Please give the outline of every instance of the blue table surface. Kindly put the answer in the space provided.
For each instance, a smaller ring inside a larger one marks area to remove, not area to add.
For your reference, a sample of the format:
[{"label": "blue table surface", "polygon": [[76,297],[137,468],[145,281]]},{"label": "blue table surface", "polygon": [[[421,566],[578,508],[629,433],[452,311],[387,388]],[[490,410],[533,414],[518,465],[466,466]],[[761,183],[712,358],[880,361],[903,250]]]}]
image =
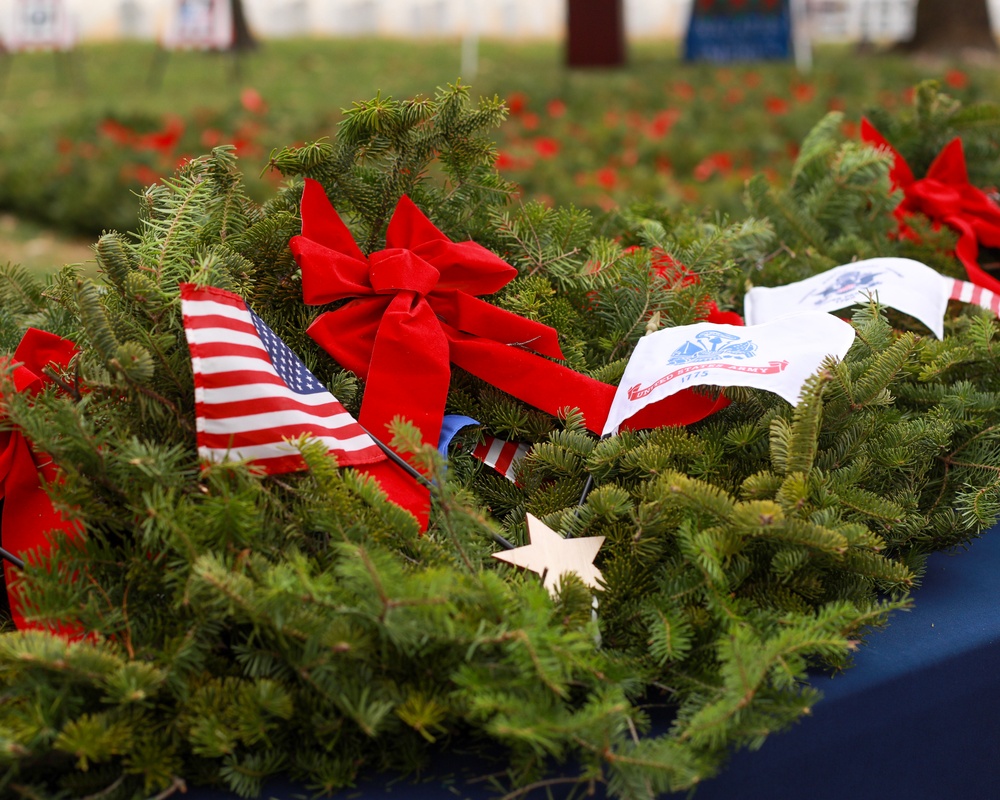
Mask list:
[{"label": "blue table surface", "polygon": [[[872,634],[856,655],[854,666],[841,675],[813,679],[825,697],[793,729],[770,737],[758,752],[738,751],[721,775],[699,787],[694,800],[841,800],[845,795],[859,800],[896,797],[912,800],[991,800],[1000,794],[1000,525],[973,542],[967,551],[932,554],[912,609],[892,613],[888,627]],[[458,800],[465,797],[475,800],[498,797],[484,783],[464,784],[455,778],[457,764],[445,763],[438,779],[424,777],[418,782],[380,775],[338,795],[353,800]],[[311,793],[285,780],[269,782],[262,797],[287,799],[311,797]],[[228,792],[190,787],[186,800],[233,800]],[[568,796],[556,787],[548,796],[543,790],[527,795],[527,799]]]}]

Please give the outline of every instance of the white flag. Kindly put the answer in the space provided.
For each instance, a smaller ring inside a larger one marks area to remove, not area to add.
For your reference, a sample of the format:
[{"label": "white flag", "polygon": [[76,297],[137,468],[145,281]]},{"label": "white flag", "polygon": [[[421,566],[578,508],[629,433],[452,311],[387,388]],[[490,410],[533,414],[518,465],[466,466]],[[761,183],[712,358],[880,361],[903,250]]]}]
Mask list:
[{"label": "white flag", "polygon": [[621,423],[646,406],[691,386],[749,386],[774,392],[795,406],[806,378],[816,372],[827,355],[843,358],[855,338],[854,328],[848,323],[824,312],[807,312],[766,324],[747,327],[706,323],[663,329],[640,339],[628,363],[612,404],[603,435],[616,433]]},{"label": "white flag", "polygon": [[772,321],[788,314],[810,311],[831,311],[866,302],[868,295],[877,296],[878,303],[896,309],[920,320],[939,338],[943,338],[943,321],[948,301],[952,293],[954,279],[945,277],[918,261],[903,258],[883,257],[859,261],[837,267],[804,280],[779,287],[755,287],[748,292],[744,301],[744,315],[748,325],[756,325]]}]

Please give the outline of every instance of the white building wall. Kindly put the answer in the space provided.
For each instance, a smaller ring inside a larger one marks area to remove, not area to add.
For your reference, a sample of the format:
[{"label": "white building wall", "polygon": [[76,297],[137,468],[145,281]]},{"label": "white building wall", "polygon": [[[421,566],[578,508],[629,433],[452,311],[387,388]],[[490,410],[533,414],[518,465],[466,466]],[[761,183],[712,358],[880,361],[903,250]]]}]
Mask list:
[{"label": "white building wall", "polygon": [[[567,0],[243,0],[252,27],[262,38],[311,35],[346,36],[454,37],[473,30],[485,37],[518,38],[530,37],[559,38],[564,33]],[[912,29],[914,0],[800,0],[807,9],[814,40],[904,39]],[[158,36],[176,0],[62,0],[82,38],[130,37],[148,39]],[[683,35],[693,0],[625,0],[626,28],[629,37],[669,38]],[[1000,0],[989,0],[995,29],[1000,29]],[[0,19],[4,19],[13,5],[21,0],[0,0]]]}]

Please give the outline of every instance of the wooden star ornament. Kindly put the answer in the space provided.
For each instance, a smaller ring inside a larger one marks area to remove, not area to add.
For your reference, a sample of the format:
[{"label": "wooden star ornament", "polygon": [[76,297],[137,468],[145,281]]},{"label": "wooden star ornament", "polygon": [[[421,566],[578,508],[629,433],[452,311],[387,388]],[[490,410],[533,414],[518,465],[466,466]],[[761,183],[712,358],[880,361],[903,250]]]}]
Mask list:
[{"label": "wooden star ornament", "polygon": [[604,578],[593,562],[605,539],[603,536],[566,539],[529,513],[527,521],[530,544],[525,546],[493,554],[495,558],[529,570],[542,576],[544,586],[554,595],[557,590],[562,576],[568,573],[576,574],[584,584],[596,589],[602,588],[598,582]]}]

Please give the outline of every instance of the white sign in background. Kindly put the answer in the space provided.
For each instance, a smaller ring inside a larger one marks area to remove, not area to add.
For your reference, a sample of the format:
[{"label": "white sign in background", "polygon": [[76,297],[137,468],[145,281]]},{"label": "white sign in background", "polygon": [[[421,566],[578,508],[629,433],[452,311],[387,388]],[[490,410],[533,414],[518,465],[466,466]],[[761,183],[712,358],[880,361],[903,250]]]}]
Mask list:
[{"label": "white sign in background", "polygon": [[163,46],[167,49],[227,49],[233,44],[234,34],[231,0],[174,0],[172,12],[163,39]]},{"label": "white sign in background", "polygon": [[794,406],[798,401],[803,384],[820,366],[827,356],[844,357],[856,337],[854,328],[848,323],[825,312],[812,311],[782,318],[767,324],[746,327],[703,323],[660,330],[640,339],[625,369],[603,430],[604,436],[616,433],[623,422],[646,406],[692,386],[749,386],[775,392]]},{"label": "white sign in background", "polygon": [[7,52],[14,53],[31,50],[69,50],[74,47],[76,40],[75,32],[64,0],[14,0],[7,6],[2,37],[3,45]]}]

